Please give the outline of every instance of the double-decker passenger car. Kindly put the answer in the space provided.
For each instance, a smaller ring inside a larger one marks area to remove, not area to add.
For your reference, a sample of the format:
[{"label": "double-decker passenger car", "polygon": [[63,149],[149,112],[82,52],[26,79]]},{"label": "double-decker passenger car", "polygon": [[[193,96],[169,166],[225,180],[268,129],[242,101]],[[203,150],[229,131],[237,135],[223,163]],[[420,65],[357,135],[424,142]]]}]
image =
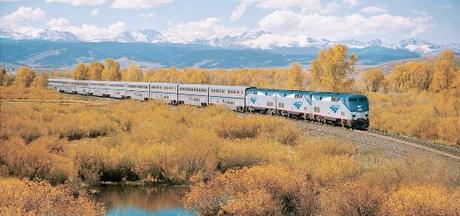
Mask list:
[{"label": "double-decker passenger car", "polygon": [[89,89],[89,93],[90,95],[99,96],[107,96],[109,95],[107,89],[107,85],[106,87],[107,82],[103,81],[88,81]]},{"label": "double-decker passenger car", "polygon": [[245,107],[245,99],[246,91],[251,87],[243,86],[232,86],[214,85],[210,85],[209,90],[209,104],[222,105],[233,110],[244,111]]},{"label": "double-decker passenger car", "polygon": [[141,82],[127,82],[126,85],[126,89],[124,93],[124,97],[129,98],[143,100],[148,100],[150,96],[149,95],[149,91],[150,91],[149,87],[150,87],[149,83]]},{"label": "double-decker passenger car", "polygon": [[48,87],[51,88],[52,88],[58,91],[68,93],[76,93],[76,89],[75,87],[76,81],[71,79],[48,79]]},{"label": "double-decker passenger car", "polygon": [[179,85],[178,96],[178,102],[179,104],[183,104],[201,106],[207,106],[209,103],[209,85],[191,84],[181,84]]},{"label": "double-decker passenger car", "polygon": [[75,89],[77,94],[86,95],[90,95],[91,93],[89,87],[89,81],[83,80],[76,80],[75,83]]},{"label": "double-decker passenger car", "polygon": [[174,105],[178,103],[178,88],[179,84],[171,83],[149,83],[150,87],[150,97],[148,98],[154,99],[158,99]]},{"label": "double-decker passenger car", "polygon": [[127,89],[126,84],[126,82],[107,82],[106,84],[107,92],[108,96],[114,98],[125,98],[126,96]]}]

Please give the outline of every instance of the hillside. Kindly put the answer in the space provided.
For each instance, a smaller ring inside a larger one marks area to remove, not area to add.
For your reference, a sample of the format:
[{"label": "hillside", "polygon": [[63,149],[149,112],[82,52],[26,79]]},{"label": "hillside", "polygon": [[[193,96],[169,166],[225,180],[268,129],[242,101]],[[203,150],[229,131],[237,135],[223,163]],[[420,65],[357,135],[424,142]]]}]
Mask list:
[{"label": "hillside", "polygon": [[[79,62],[88,62],[110,58],[120,60],[123,66],[129,63],[136,63],[144,67],[169,67],[173,66],[180,67],[225,68],[238,68],[249,67],[253,68],[270,67],[284,67],[293,62],[300,62],[305,65],[316,56],[318,49],[310,47],[298,48],[293,47],[289,48],[261,49],[248,48],[240,49],[221,48],[198,44],[160,43],[131,43],[109,42],[81,42],[38,40],[22,40],[0,39],[1,52],[0,57],[0,63],[5,64],[9,68],[16,68],[22,65],[32,66],[38,68],[69,68]],[[367,47],[363,48],[351,48],[349,52],[356,52],[359,57],[359,64],[368,65],[373,65],[395,60],[420,57],[419,54],[405,50],[392,49],[383,47]]]}]

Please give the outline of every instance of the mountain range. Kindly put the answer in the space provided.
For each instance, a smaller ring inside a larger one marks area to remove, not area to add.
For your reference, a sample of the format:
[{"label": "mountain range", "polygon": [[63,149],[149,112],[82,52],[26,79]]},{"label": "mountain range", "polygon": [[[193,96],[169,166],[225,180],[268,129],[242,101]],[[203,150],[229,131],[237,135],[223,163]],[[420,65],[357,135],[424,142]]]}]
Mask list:
[{"label": "mountain range", "polygon": [[379,39],[363,42],[355,39],[338,41],[334,41],[322,38],[314,38],[307,36],[286,37],[263,31],[249,31],[240,35],[197,39],[190,41],[180,40],[151,29],[128,31],[123,32],[114,38],[106,39],[102,41],[85,41],[70,32],[52,30],[48,29],[41,32],[35,37],[29,37],[9,29],[0,29],[0,63],[13,67],[21,65],[50,68],[63,67],[70,67],[79,62],[86,62],[108,58],[115,58],[123,64],[136,63],[146,67],[167,67],[171,66],[184,67],[224,68],[247,67],[282,67],[296,61],[305,64],[315,58],[318,51],[332,46],[336,44],[344,44],[350,48],[350,52],[358,54],[360,65],[373,65],[385,63],[390,61],[434,55],[447,48],[452,49],[456,53],[460,53],[460,43],[440,45],[423,40],[412,38],[403,40],[398,43],[392,44],[384,43]]}]

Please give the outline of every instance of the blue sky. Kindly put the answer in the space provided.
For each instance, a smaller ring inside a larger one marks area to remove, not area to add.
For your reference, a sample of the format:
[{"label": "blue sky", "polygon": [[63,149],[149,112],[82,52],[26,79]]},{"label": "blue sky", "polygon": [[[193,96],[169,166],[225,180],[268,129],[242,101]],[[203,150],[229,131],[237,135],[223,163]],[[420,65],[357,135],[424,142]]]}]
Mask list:
[{"label": "blue sky", "polygon": [[377,38],[389,43],[412,37],[419,38],[442,44],[460,42],[460,0],[389,0],[385,1],[343,0],[338,1],[322,0],[159,0],[36,0],[32,1],[20,0],[0,0],[0,28],[8,28],[27,35],[35,35],[47,28],[71,32],[86,41],[115,38],[121,31],[140,29],[154,29],[178,41],[187,41],[199,38],[209,38],[228,35],[238,35],[246,31],[265,30],[275,35],[262,43],[288,43],[302,36],[309,36],[334,40],[357,39],[365,41]]}]

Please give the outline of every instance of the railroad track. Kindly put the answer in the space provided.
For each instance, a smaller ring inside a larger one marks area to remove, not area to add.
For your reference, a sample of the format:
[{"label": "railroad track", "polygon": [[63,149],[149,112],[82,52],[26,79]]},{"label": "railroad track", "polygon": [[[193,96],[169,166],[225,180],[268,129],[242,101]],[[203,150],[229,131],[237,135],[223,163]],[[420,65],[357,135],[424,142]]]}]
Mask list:
[{"label": "railroad track", "polygon": [[460,148],[440,144],[428,143],[412,138],[396,135],[386,134],[376,130],[365,131],[348,129],[313,122],[297,121],[302,123],[303,127],[307,128],[312,134],[324,134],[337,137],[340,139],[348,140],[367,147],[384,151],[392,155],[400,156],[404,157],[415,150],[427,152],[445,157],[460,162]]}]

